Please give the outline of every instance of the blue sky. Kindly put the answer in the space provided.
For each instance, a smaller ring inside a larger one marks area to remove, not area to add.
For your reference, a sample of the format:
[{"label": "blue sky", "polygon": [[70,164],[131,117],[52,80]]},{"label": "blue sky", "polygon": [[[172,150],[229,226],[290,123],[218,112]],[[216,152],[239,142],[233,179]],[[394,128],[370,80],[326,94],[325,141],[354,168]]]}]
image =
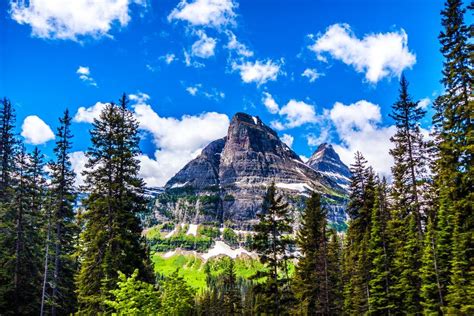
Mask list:
[{"label": "blue sky", "polygon": [[54,142],[51,133],[57,127],[57,119],[67,106],[75,117],[73,162],[78,172],[82,167],[91,121],[104,103],[117,100],[123,91],[132,95],[132,105],[140,122],[143,138],[142,174],[150,185],[161,185],[210,141],[225,135],[229,120],[238,110],[257,115],[265,122],[278,130],[279,135],[300,155],[309,157],[321,141],[332,142],[345,162],[349,163],[355,150],[361,150],[379,173],[388,174],[391,162],[387,152],[394,129],[388,114],[397,96],[399,74],[403,71],[409,80],[411,93],[429,111],[422,128],[430,130],[430,104],[442,90],[440,82],[442,61],[438,40],[442,1],[390,1],[216,0],[158,1],[136,0],[102,0],[91,6],[84,0],[77,0],[67,7],[59,0],[31,0],[27,3],[3,1],[0,5],[0,94],[9,97],[16,108],[18,130],[30,147],[37,145],[49,156]]}]

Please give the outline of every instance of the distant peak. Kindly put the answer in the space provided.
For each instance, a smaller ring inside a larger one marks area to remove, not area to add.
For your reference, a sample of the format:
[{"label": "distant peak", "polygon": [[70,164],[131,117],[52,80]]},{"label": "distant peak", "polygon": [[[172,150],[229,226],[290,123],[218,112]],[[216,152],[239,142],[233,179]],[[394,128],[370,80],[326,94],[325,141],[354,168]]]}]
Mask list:
[{"label": "distant peak", "polygon": [[244,122],[257,125],[261,124],[261,121],[259,117],[257,116],[253,116],[246,113],[240,112],[239,112],[235,114],[232,119],[232,123],[243,122]]}]

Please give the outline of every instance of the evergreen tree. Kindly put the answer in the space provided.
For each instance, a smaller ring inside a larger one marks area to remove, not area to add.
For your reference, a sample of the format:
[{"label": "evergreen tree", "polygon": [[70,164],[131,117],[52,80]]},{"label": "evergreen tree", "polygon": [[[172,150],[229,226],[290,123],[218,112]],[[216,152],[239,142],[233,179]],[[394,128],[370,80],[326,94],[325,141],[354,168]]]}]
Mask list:
[{"label": "evergreen tree", "polygon": [[72,168],[69,156],[72,145],[71,140],[72,136],[70,128],[71,122],[71,118],[67,109],[63,117],[59,119],[60,125],[57,130],[56,137],[56,144],[54,151],[56,157],[55,161],[50,163],[49,167],[51,175],[50,210],[52,213],[52,222],[54,229],[53,239],[54,247],[52,254],[53,265],[51,278],[52,290],[50,294],[51,312],[52,315],[61,314],[68,314],[74,312],[76,304],[74,289],[74,274],[77,268],[74,256],[76,237],[79,232],[75,219],[74,209],[73,208],[76,196],[74,188],[75,174]]},{"label": "evergreen tree", "polygon": [[224,274],[223,286],[224,290],[223,297],[223,315],[240,315],[242,312],[242,299],[240,291],[237,284],[237,277],[236,277],[234,260],[229,258],[229,262],[226,268]]},{"label": "evergreen tree", "polygon": [[422,264],[420,269],[422,282],[421,291],[420,295],[422,300],[421,303],[425,315],[435,315],[440,313],[440,307],[444,305],[442,290],[442,284],[440,279],[439,266],[436,244],[434,225],[432,220],[428,217],[428,222],[424,238],[424,246],[422,254]]},{"label": "evergreen tree", "polygon": [[369,247],[369,252],[372,268],[370,272],[371,277],[369,282],[370,290],[370,296],[369,300],[370,306],[370,314],[379,315],[389,315],[397,307],[390,303],[390,272],[389,267],[390,253],[388,248],[387,228],[386,226],[389,219],[389,215],[387,201],[387,188],[385,178],[377,186],[377,192],[371,218],[371,227]]},{"label": "evergreen tree", "polygon": [[330,302],[329,293],[331,284],[329,284],[327,243],[326,224],[326,212],[321,205],[321,198],[319,194],[313,192],[311,196],[306,202],[306,206],[303,214],[300,228],[297,235],[297,244],[301,253],[296,269],[296,273],[294,287],[295,296],[299,301],[298,312],[306,315],[321,314],[330,314]]},{"label": "evergreen tree", "polygon": [[401,234],[393,237],[402,241],[397,246],[394,250],[393,261],[391,268],[392,279],[391,294],[393,301],[398,311],[404,314],[413,314],[421,311],[420,300],[420,295],[421,281],[419,273],[421,262],[421,247],[416,220],[414,214],[410,214],[402,220],[402,227]]},{"label": "evergreen tree", "polygon": [[349,197],[348,212],[350,219],[345,242],[344,253],[344,309],[345,313],[350,314],[363,314],[369,311],[369,301],[370,293],[369,284],[371,265],[368,254],[371,224],[371,215],[375,200],[375,175],[371,167],[366,166],[367,162],[360,152],[357,152],[355,156],[355,162],[351,167],[352,177],[349,192]]},{"label": "evergreen tree", "polygon": [[144,196],[144,184],[142,179],[138,177],[139,167],[137,156],[140,152],[138,146],[139,142],[138,125],[132,113],[127,107],[128,100],[125,95],[120,100],[120,105],[108,104],[101,113],[100,118],[94,121],[91,136],[92,145],[87,152],[88,162],[86,166],[86,185],[89,195],[83,202],[84,210],[82,217],[84,224],[84,229],[81,234],[79,255],[81,267],[76,279],[79,308],[80,313],[91,314],[105,312],[107,308],[104,303],[109,297],[111,290],[116,288],[118,277],[117,271],[121,271],[128,276],[137,268],[139,272],[138,279],[144,281],[153,281],[150,267],[148,254],[141,236],[141,228],[137,213],[145,209],[146,203]]},{"label": "evergreen tree", "polygon": [[41,210],[43,206],[42,199],[45,181],[43,173],[44,164],[39,150],[35,149],[32,155],[27,154],[23,145],[15,159],[15,169],[12,176],[15,180],[12,204],[9,206],[13,212],[13,230],[10,230],[10,247],[5,254],[7,273],[11,276],[6,285],[10,290],[9,297],[11,305],[6,308],[5,312],[20,315],[35,314],[39,312],[41,289],[41,253],[42,241],[40,237],[41,223]]},{"label": "evergreen tree", "polygon": [[259,261],[266,266],[267,270],[258,272],[255,278],[266,277],[265,284],[258,284],[254,290],[260,295],[260,303],[257,307],[259,312],[268,313],[277,315],[281,314],[290,307],[291,293],[289,285],[288,266],[288,260],[292,258],[289,252],[289,247],[292,242],[289,235],[292,233],[291,220],[287,203],[282,202],[282,197],[277,195],[274,183],[272,183],[268,189],[263,202],[262,211],[258,216],[259,222],[255,225],[254,229],[256,233],[254,237],[253,247],[259,254]]},{"label": "evergreen tree", "polygon": [[342,245],[341,240],[334,228],[329,231],[329,239],[327,257],[328,265],[329,293],[329,315],[338,315],[342,314],[343,300],[342,266]]},{"label": "evergreen tree", "polygon": [[178,273],[177,269],[173,274],[166,278],[162,285],[161,290],[161,304],[160,315],[191,315],[193,311],[194,301],[194,294],[191,288],[182,277]]},{"label": "evergreen tree", "polygon": [[8,194],[11,193],[12,181],[12,176],[14,169],[14,158],[16,149],[17,141],[14,130],[15,126],[15,113],[10,101],[6,98],[0,101],[1,108],[0,109],[0,203],[4,203],[8,201]]},{"label": "evergreen tree", "polygon": [[[474,213],[472,207],[473,195],[473,149],[474,129],[472,121],[474,114],[474,102],[472,96],[473,69],[472,58],[472,27],[465,24],[464,18],[465,10],[461,0],[446,0],[444,9],[441,13],[443,29],[440,34],[441,52],[444,58],[442,82],[445,88],[444,94],[438,97],[434,103],[435,113],[433,120],[438,151],[436,184],[438,188],[439,215],[435,225],[438,232],[438,244],[437,251],[440,262],[440,280],[450,279],[450,284],[445,295],[448,313],[472,312],[471,298],[474,294],[474,239],[473,235],[474,225]],[[472,3],[467,10],[472,12]],[[448,257],[450,262],[445,262]]]},{"label": "evergreen tree", "polygon": [[399,210],[403,215],[414,214],[416,221],[419,234],[422,235],[422,217],[424,209],[420,191],[426,176],[426,146],[423,139],[419,125],[420,120],[424,117],[425,111],[415,102],[411,98],[408,92],[408,82],[403,74],[400,81],[399,97],[397,101],[393,106],[391,116],[395,121],[397,131],[390,141],[394,144],[394,148],[390,150],[390,154],[393,156],[395,164],[392,168],[393,179],[392,192],[392,199],[393,207]]},{"label": "evergreen tree", "polygon": [[15,214],[13,207],[13,196],[14,190],[13,186],[14,182],[13,175],[15,167],[14,164],[17,147],[17,142],[14,130],[15,126],[15,113],[10,101],[5,97],[0,103],[0,310],[13,312],[12,289],[12,280],[13,270],[12,266],[14,244]]}]

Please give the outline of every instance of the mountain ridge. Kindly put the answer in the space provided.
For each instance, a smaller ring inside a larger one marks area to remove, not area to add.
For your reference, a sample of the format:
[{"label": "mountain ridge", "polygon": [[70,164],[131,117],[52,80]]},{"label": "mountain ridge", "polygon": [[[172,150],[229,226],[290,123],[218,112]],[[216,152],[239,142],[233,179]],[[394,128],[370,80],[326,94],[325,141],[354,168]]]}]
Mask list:
[{"label": "mountain ridge", "polygon": [[[345,205],[347,197],[347,191],[337,180],[303,161],[293,150],[281,141],[276,132],[266,125],[258,118],[245,113],[236,113],[230,123],[227,136],[209,143],[202,151],[200,155],[188,163],[173,177],[166,183],[163,194],[158,196],[155,205],[155,211],[161,219],[167,218],[174,221],[207,222],[212,221],[221,223],[228,221],[241,228],[251,227],[256,221],[256,214],[261,211],[261,203],[267,187],[274,182],[278,190],[286,199],[297,218],[304,205],[304,200],[313,191],[320,192],[330,209],[329,220],[342,225],[345,221]],[[330,157],[325,160],[336,161]]]}]

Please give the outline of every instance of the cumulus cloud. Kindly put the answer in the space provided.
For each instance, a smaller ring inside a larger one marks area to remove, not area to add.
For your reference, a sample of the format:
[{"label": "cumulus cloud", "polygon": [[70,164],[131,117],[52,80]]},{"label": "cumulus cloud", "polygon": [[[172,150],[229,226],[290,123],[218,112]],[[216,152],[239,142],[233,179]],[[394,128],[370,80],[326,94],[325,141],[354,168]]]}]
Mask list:
[{"label": "cumulus cloud", "polygon": [[78,41],[82,38],[88,36],[95,38],[106,36],[112,37],[109,33],[113,26],[116,25],[123,27],[127,25],[131,19],[129,13],[131,4],[145,5],[146,2],[142,0],[91,0],[76,0],[68,2],[66,6],[63,0],[31,0],[27,1],[11,1],[11,16],[17,23],[30,25],[32,29],[32,35],[40,38],[70,40]]},{"label": "cumulus cloud", "polygon": [[107,103],[98,102],[92,106],[87,108],[85,107],[80,107],[77,111],[73,119],[76,122],[93,123],[94,119],[98,119],[102,111],[105,107]]},{"label": "cumulus cloud", "polygon": [[267,92],[263,92],[263,95],[262,102],[270,113],[274,114],[278,113],[279,109],[279,105],[276,102],[271,94]]},{"label": "cumulus cloud", "polygon": [[325,75],[322,73],[318,73],[316,70],[316,69],[306,68],[302,74],[303,77],[307,77],[310,83],[312,83],[317,79]]},{"label": "cumulus cloud", "polygon": [[188,53],[185,49],[183,52],[184,57],[183,61],[186,66],[188,67],[201,68],[205,66],[204,64],[196,61],[192,60],[190,53]]},{"label": "cumulus cloud", "polygon": [[176,60],[176,58],[175,54],[171,53],[169,53],[165,55],[160,57],[160,59],[164,61],[165,63],[169,65],[170,64],[174,61]]},{"label": "cumulus cloud", "polygon": [[175,20],[179,20],[187,22],[193,26],[205,26],[217,28],[230,24],[234,24],[236,15],[234,9],[238,6],[231,0],[197,0],[189,2],[186,0],[182,0],[173,11],[169,14],[168,19],[170,21]]},{"label": "cumulus cloud", "polygon": [[287,128],[293,128],[298,127],[304,124],[311,123],[316,123],[318,120],[314,106],[306,103],[303,101],[299,101],[292,99],[278,111],[278,114],[284,118],[284,122],[277,121],[273,121],[271,124],[274,129],[281,130]]},{"label": "cumulus cloud", "polygon": [[258,60],[254,62],[246,62],[241,64],[233,63],[232,66],[232,71],[239,71],[242,81],[246,83],[250,83],[254,82],[259,86],[269,81],[275,81],[281,72],[280,68],[280,64],[272,61],[273,60],[268,60],[264,62]]},{"label": "cumulus cloud", "polygon": [[25,118],[22,125],[22,129],[21,134],[25,139],[27,143],[35,145],[39,145],[47,142],[54,139],[55,135],[49,126],[42,119],[35,115],[30,115]]},{"label": "cumulus cloud", "polygon": [[288,134],[283,134],[281,138],[280,136],[281,141],[287,145],[287,146],[291,148],[294,140],[294,137]]},{"label": "cumulus cloud", "polygon": [[419,104],[419,107],[423,109],[427,109],[431,103],[431,102],[430,98],[424,98],[420,100],[418,106]]},{"label": "cumulus cloud", "polygon": [[77,151],[69,154],[69,160],[70,158],[72,168],[76,174],[75,184],[76,186],[80,186],[84,184],[85,177],[81,174],[85,169],[86,164],[88,159],[83,151]]},{"label": "cumulus cloud", "polygon": [[357,38],[348,24],[335,24],[328,27],[325,33],[317,37],[314,43],[308,48],[316,53],[319,60],[324,60],[324,54],[328,54],[333,58],[339,60],[348,65],[354,67],[357,72],[365,73],[365,79],[374,84],[385,77],[399,76],[405,68],[411,68],[416,62],[416,56],[408,50],[408,37],[405,31],[402,29],[396,32],[370,34],[366,35],[361,39]]},{"label": "cumulus cloud", "polygon": [[321,144],[327,142],[329,142],[330,139],[329,130],[328,128],[323,128],[322,130],[321,128],[319,135],[315,135],[314,133],[309,133],[306,137],[307,142],[308,146],[313,147],[319,146]]},{"label": "cumulus cloud", "polygon": [[97,83],[95,81],[91,76],[90,72],[90,68],[85,66],[79,66],[79,67],[76,71],[76,72],[79,76],[80,79],[84,82],[90,85],[97,87]]},{"label": "cumulus cloud", "polygon": [[140,157],[141,165],[141,173],[148,185],[157,186],[162,186],[189,161],[197,156],[206,145],[210,142],[226,135],[229,123],[229,119],[227,115],[214,112],[209,112],[194,116],[185,115],[180,118],[162,117],[155,112],[150,105],[144,102],[140,102],[134,105],[135,114],[140,124],[140,128],[150,133],[157,148],[152,158],[145,156]]},{"label": "cumulus cloud", "polygon": [[395,126],[381,126],[382,118],[379,106],[364,100],[362,100],[347,106],[337,101],[329,113],[329,117],[335,128],[341,143],[334,146],[344,163],[349,164],[353,163],[353,158],[356,151],[360,151],[379,174],[390,176],[390,169],[393,163],[393,159],[389,154],[389,150],[392,146],[389,138],[393,136],[396,130]]},{"label": "cumulus cloud", "polygon": [[199,38],[196,42],[194,42],[191,48],[192,54],[195,56],[202,58],[208,58],[214,56],[214,52],[216,45],[216,40],[213,38],[207,36],[205,32],[201,31],[199,31],[195,34],[197,34]]},{"label": "cumulus cloud", "polygon": [[241,57],[252,57],[254,54],[254,52],[247,48],[247,46],[242,43],[238,41],[236,35],[231,31],[226,31],[226,33],[228,37],[228,43],[226,46],[226,48],[232,51],[234,51]]}]

